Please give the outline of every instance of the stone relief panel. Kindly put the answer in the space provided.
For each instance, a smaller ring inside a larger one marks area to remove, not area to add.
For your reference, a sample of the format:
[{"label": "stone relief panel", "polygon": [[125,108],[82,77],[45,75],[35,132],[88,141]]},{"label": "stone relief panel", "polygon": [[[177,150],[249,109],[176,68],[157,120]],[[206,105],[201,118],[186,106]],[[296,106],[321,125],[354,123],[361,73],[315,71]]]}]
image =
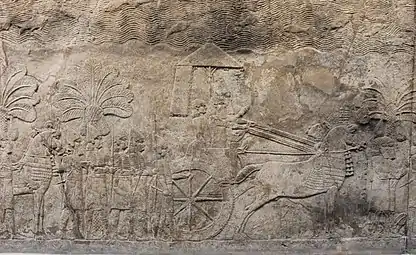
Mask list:
[{"label": "stone relief panel", "polygon": [[214,1],[112,0],[94,1],[5,1],[0,4],[0,238],[31,240],[147,241],[264,240],[286,239],[389,238],[414,237],[416,204],[414,185],[416,121],[414,75],[414,4],[406,0],[386,1]]}]

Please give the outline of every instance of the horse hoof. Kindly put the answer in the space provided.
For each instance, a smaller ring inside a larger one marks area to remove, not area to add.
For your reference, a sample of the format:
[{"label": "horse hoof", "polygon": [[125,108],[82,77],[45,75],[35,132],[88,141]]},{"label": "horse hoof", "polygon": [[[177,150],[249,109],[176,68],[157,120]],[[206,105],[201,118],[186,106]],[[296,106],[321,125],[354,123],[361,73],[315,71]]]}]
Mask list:
[{"label": "horse hoof", "polygon": [[238,241],[239,240],[245,240],[250,239],[248,235],[242,232],[237,232],[239,233],[235,233],[233,237],[233,239]]},{"label": "horse hoof", "polygon": [[38,233],[35,235],[35,239],[38,240],[45,240],[45,235],[46,237],[45,233]]}]

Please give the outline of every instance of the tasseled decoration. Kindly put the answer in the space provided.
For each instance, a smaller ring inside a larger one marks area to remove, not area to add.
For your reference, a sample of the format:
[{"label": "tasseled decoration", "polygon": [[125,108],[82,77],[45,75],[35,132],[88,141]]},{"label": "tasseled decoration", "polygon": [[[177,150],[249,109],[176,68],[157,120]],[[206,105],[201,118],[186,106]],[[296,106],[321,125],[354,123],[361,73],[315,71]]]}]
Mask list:
[{"label": "tasseled decoration", "polygon": [[346,151],[344,154],[346,169],[346,173],[345,175],[346,177],[354,175],[354,168],[353,164],[352,155],[350,151]]}]

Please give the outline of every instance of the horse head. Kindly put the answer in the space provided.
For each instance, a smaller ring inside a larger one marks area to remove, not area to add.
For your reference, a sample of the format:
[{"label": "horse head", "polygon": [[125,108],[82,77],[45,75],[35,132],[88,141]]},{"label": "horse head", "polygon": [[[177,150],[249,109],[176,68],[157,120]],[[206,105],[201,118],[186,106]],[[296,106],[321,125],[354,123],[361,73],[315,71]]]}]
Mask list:
[{"label": "horse head", "polygon": [[320,148],[325,151],[331,152],[342,151],[347,151],[348,145],[352,146],[356,145],[352,138],[355,133],[357,132],[358,126],[354,124],[350,124],[348,125],[341,125],[331,128],[322,140]]},{"label": "horse head", "polygon": [[45,129],[41,130],[37,130],[32,134],[31,139],[27,147],[25,155],[32,156],[46,157],[51,155],[53,151],[58,151],[62,147],[60,141],[61,133],[54,129]]}]

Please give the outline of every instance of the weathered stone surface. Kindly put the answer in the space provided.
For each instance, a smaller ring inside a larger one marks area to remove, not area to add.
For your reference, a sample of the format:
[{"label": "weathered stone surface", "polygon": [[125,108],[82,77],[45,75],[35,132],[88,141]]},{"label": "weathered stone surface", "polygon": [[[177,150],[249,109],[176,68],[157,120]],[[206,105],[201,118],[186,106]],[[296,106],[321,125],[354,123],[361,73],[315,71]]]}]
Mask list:
[{"label": "weathered stone surface", "polygon": [[330,254],[384,250],[393,254],[415,249],[416,192],[414,180],[416,157],[416,121],[414,77],[415,4],[409,0],[342,0],[332,1],[310,0],[40,0],[1,0],[0,8],[0,251],[100,253],[130,253],[159,251],[170,252],[269,252],[273,254],[312,252]]}]

